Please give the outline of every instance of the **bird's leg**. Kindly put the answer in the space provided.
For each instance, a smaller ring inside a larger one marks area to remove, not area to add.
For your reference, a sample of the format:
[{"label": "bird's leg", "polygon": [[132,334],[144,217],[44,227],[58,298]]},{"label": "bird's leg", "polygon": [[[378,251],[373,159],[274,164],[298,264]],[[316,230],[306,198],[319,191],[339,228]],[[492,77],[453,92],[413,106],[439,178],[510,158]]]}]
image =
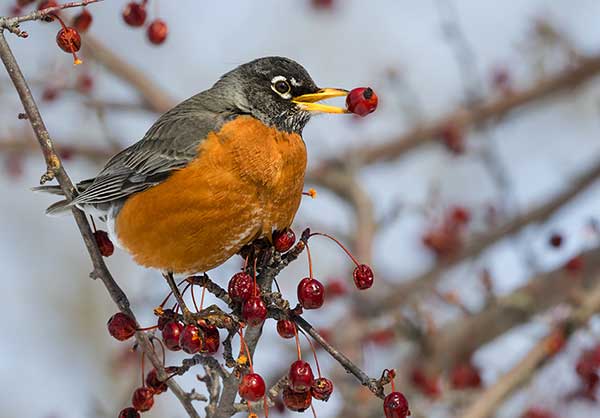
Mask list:
[{"label": "bird's leg", "polygon": [[186,323],[190,323],[194,322],[192,313],[189,310],[177,286],[173,276],[173,272],[162,273],[172,291],[175,298],[180,307],[181,307],[183,316]]}]

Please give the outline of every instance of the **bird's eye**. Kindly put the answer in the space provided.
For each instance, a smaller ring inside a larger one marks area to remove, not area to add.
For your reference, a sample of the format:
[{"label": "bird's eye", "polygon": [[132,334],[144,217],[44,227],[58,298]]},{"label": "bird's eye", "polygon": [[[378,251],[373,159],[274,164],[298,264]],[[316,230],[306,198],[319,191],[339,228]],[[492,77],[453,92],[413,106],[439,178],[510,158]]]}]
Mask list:
[{"label": "bird's eye", "polygon": [[288,85],[287,81],[282,80],[278,80],[274,85],[275,90],[282,95],[290,92],[291,89],[289,83]]}]

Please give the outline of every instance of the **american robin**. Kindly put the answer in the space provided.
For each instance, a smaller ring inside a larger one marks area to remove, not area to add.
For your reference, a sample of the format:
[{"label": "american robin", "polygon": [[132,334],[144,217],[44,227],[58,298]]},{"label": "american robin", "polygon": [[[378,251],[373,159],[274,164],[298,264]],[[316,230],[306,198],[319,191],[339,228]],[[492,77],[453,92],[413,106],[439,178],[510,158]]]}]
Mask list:
[{"label": "american robin", "polygon": [[[111,233],[118,245],[127,250],[140,265],[175,273],[193,273],[207,271],[223,263],[247,244],[258,238],[272,239],[272,233],[290,226],[300,204],[307,160],[302,131],[313,113],[347,113],[346,109],[317,103],[322,100],[347,95],[346,89],[318,88],[304,68],[293,60],[281,57],[265,57],[244,64],[225,74],[210,88],[182,102],[159,118],[140,141],[112,157],[96,177],[77,183],[79,194],[73,201],[61,201],[49,207],[46,213],[53,214],[63,211],[74,205],[105,220]],[[61,194],[56,186],[43,186],[39,190]]]}]

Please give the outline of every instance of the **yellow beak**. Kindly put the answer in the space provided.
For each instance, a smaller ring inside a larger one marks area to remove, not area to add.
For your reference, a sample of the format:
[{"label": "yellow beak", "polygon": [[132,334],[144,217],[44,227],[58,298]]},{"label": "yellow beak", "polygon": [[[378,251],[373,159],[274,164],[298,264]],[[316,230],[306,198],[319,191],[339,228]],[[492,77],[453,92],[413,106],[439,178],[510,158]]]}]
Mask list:
[{"label": "yellow beak", "polygon": [[303,110],[320,113],[332,113],[336,114],[351,113],[346,109],[344,108],[316,103],[320,101],[336,97],[344,97],[348,95],[348,91],[343,89],[328,88],[324,88],[315,93],[306,94],[292,98],[292,102],[298,105]]}]

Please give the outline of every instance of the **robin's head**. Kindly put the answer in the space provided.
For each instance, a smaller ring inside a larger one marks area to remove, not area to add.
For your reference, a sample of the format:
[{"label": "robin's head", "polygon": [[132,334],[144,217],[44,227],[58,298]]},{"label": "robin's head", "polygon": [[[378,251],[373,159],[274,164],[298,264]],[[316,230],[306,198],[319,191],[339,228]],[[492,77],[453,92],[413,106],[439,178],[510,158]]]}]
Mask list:
[{"label": "robin's head", "polygon": [[346,96],[348,92],[340,89],[326,88],[322,89],[318,87],[304,68],[299,64],[291,59],[280,57],[267,57],[257,59],[236,68],[223,76],[211,89],[211,93],[218,96],[221,102],[230,110],[236,113],[250,114],[268,125],[274,126],[281,130],[300,133],[313,113],[347,113],[346,109],[317,103],[319,101],[338,96]]}]

